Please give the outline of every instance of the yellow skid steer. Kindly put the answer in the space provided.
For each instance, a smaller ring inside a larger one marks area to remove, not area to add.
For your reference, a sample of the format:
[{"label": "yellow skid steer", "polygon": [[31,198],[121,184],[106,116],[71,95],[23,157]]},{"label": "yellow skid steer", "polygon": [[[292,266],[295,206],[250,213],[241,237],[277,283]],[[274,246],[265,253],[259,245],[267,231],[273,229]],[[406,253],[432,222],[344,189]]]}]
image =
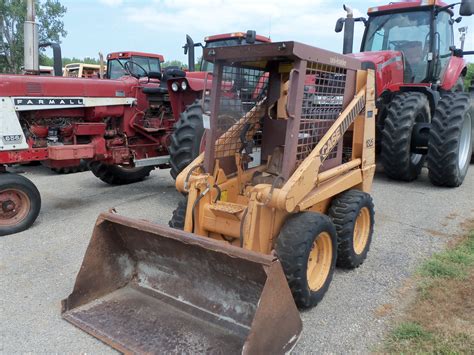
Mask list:
[{"label": "yellow skid steer", "polygon": [[177,177],[176,187],[187,196],[174,212],[169,227],[108,213],[100,214],[72,293],[62,304],[62,315],[68,321],[124,353],[286,353],[294,347],[303,328],[297,308],[312,308],[322,299],[330,284],[335,266],[354,269],[365,261],[373,233],[374,207],[369,193],[375,169],[374,140],[375,124],[374,73],[355,59],[295,42],[280,42],[205,49],[204,58],[214,64],[209,113],[204,115],[205,151]]}]

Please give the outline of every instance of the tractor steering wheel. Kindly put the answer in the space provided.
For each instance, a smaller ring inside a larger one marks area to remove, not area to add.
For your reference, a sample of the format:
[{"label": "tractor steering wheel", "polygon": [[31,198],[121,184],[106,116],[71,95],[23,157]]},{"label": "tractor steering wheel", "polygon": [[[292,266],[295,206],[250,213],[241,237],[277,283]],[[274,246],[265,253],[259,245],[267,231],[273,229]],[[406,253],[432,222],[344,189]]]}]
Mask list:
[{"label": "tractor steering wheel", "polygon": [[406,40],[396,40],[392,41],[389,41],[389,48],[390,50],[390,46],[393,45],[393,50],[398,50],[398,48],[402,47],[410,41]]},{"label": "tractor steering wheel", "polygon": [[[124,64],[124,68],[131,76],[136,78],[139,79],[139,78],[148,76],[148,73],[146,69],[145,69],[139,64],[131,60],[129,60]],[[133,65],[141,69],[143,71],[143,75],[139,75],[136,73],[134,73],[130,66]]]}]

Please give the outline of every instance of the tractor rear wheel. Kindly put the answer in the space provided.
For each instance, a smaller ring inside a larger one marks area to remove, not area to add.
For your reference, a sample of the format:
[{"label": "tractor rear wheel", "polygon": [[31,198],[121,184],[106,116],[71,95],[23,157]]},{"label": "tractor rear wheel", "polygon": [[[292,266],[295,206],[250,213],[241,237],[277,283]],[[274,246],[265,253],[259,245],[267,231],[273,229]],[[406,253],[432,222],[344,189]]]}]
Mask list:
[{"label": "tractor rear wheel", "polygon": [[439,102],[431,124],[428,154],[428,165],[430,181],[435,185],[439,186],[456,187],[461,185],[467,173],[472,154],[473,142],[472,122],[473,118],[469,94],[457,92],[458,93],[448,93],[443,96]]},{"label": "tractor rear wheel", "polygon": [[89,164],[89,168],[95,176],[104,182],[111,185],[123,185],[138,182],[143,180],[150,175],[150,172],[155,168],[151,166],[141,167],[129,167],[114,165],[109,165],[99,161],[94,161]]},{"label": "tractor rear wheel", "polygon": [[301,212],[293,215],[288,218],[282,228],[276,241],[275,249],[284,271],[295,302],[299,308],[310,308],[316,306],[322,299],[328,288],[333,276],[337,255],[336,230],[329,217],[320,213],[308,212]]},{"label": "tractor rear wheel", "polygon": [[51,168],[51,170],[59,174],[69,174],[87,171],[88,169],[88,164],[85,160],[81,160],[80,164],[76,166],[72,166],[57,168]]},{"label": "tractor rear wheel", "polygon": [[170,138],[170,144],[169,149],[171,170],[170,171],[171,176],[175,179],[181,171],[193,161],[200,154],[201,142],[204,131],[202,116],[203,114],[202,100],[195,100],[195,102],[188,106],[185,111],[180,114],[179,120],[175,123],[174,130]]},{"label": "tractor rear wheel", "polygon": [[381,161],[386,175],[392,179],[406,181],[411,181],[417,178],[420,173],[426,156],[412,152],[412,134],[415,123],[430,123],[430,107],[426,95],[418,92],[405,92],[395,95],[389,105],[382,135]]},{"label": "tractor rear wheel", "polygon": [[0,173],[0,236],[3,236],[20,232],[29,228],[35,221],[41,209],[41,199],[40,194],[35,185],[28,179],[20,175],[7,173]]},{"label": "tractor rear wheel", "polygon": [[172,217],[170,221],[168,223],[170,227],[175,229],[184,230],[185,221],[187,205],[187,198],[184,200],[179,201],[177,208],[173,211]]},{"label": "tractor rear wheel", "polygon": [[371,196],[367,193],[357,190],[349,190],[336,197],[332,202],[328,213],[336,227],[338,247],[337,255],[337,266],[343,268],[352,269],[361,265],[366,258],[371,243],[374,225],[374,205]]}]

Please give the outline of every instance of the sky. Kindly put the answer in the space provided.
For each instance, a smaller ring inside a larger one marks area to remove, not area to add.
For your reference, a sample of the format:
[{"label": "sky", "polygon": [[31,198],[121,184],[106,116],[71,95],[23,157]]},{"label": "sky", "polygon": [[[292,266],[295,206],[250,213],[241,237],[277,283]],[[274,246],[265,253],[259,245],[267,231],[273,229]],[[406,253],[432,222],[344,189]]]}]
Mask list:
[{"label": "sky", "polygon": [[[68,8],[64,20],[65,28],[68,34],[62,41],[62,53],[64,57],[97,57],[100,50],[104,55],[110,52],[130,50],[163,54],[166,60],[176,59],[183,62],[187,61],[182,48],[187,33],[197,42],[203,41],[206,35],[251,30],[256,30],[258,34],[270,36],[273,41],[293,40],[338,52],[342,51],[342,33],[336,34],[334,28],[337,19],[346,15],[342,7],[344,3],[352,7],[356,17],[365,16],[368,7],[386,4],[390,0],[348,0],[344,1],[334,0],[205,0],[196,1],[186,0],[97,0],[60,0]],[[465,26],[469,27],[465,50],[474,49],[474,16],[464,18],[456,27]],[[354,50],[358,50],[363,30],[363,23],[356,23],[356,32]],[[459,36],[456,29],[455,40],[459,47]],[[474,56],[470,56],[469,61],[474,61]],[[458,5],[455,10],[457,16],[459,9]]]}]

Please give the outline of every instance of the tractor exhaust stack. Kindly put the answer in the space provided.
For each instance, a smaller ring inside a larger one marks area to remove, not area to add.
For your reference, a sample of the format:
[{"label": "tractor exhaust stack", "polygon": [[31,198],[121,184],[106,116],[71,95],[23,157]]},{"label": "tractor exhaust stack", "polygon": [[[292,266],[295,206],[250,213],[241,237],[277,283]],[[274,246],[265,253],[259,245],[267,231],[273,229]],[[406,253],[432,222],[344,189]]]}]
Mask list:
[{"label": "tractor exhaust stack", "polygon": [[39,73],[39,48],[38,29],[38,25],[36,22],[36,16],[34,0],[27,0],[27,16],[24,25],[24,71],[27,73]]},{"label": "tractor exhaust stack", "polygon": [[[279,261],[273,255],[264,255],[228,245],[181,231],[143,221],[126,218],[115,214],[105,213],[100,215],[72,293],[62,304],[62,315],[65,319],[120,351],[126,353],[206,353],[216,351],[226,353],[283,353],[289,351],[296,343],[302,328],[301,321]],[[277,324],[278,332],[273,331]]]}]

